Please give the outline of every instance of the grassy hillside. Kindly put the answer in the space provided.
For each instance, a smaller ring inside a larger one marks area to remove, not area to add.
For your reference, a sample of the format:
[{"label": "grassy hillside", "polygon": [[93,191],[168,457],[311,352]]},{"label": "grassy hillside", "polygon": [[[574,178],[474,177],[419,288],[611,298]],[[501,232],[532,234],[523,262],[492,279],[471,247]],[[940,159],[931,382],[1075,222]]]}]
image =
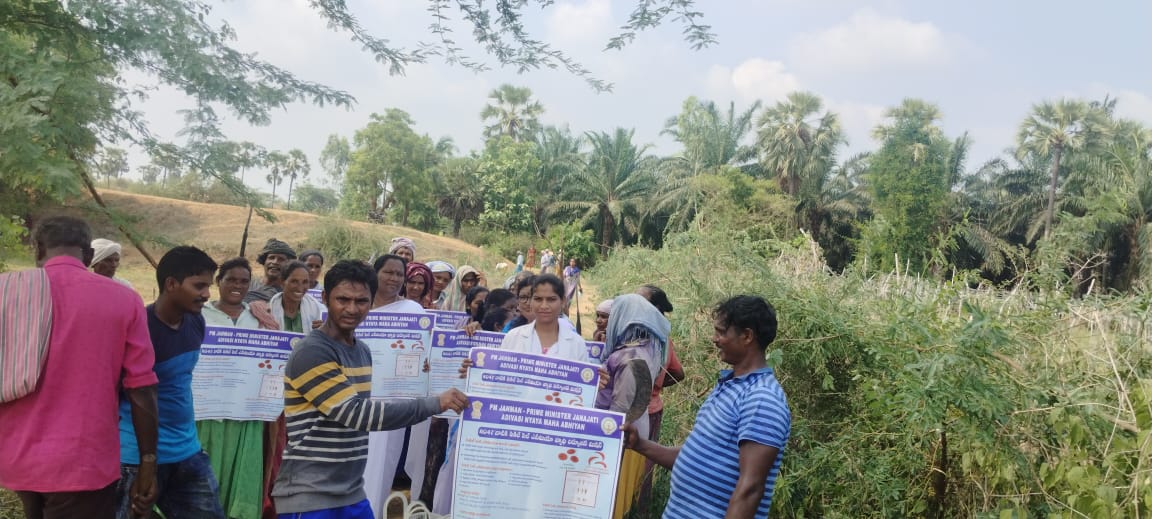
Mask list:
[{"label": "grassy hillside", "polygon": [[[253,260],[268,238],[273,237],[288,242],[299,252],[306,248],[321,248],[331,264],[333,252],[319,244],[336,240],[333,235],[339,233],[347,252],[366,260],[373,251],[386,252],[387,243],[395,236],[408,236],[416,242],[418,260],[442,259],[457,265],[469,264],[489,274],[491,284],[500,284],[510,272],[498,273],[495,267],[500,262],[511,262],[461,240],[425,233],[408,228],[320,217],[314,214],[281,210],[270,210],[277,220],[271,223],[254,214],[248,237],[246,256]],[[247,214],[246,208],[228,205],[200,203],[114,191],[103,191],[106,203],[130,218],[132,228],[148,238],[147,248],[157,260],[170,245],[187,244],[202,248],[219,261],[237,255]],[[154,272],[141,254],[132,247],[110,220],[76,203],[63,211],[89,218],[96,236],[120,241],[125,247],[119,276],[133,283],[146,301],[154,297]],[[15,269],[30,267],[31,258],[17,258],[9,263]]]}]

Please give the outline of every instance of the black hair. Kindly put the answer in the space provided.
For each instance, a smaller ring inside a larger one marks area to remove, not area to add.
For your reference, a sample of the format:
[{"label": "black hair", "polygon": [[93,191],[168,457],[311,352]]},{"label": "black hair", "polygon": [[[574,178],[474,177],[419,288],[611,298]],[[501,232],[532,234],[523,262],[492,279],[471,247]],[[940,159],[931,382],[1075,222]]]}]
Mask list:
[{"label": "black hair", "polygon": [[215,281],[220,282],[226,274],[229,271],[235,268],[242,268],[248,271],[251,276],[252,269],[249,260],[243,257],[235,257],[224,262],[219,266],[217,276],[215,277]]},{"label": "black hair", "polygon": [[738,295],[718,304],[713,311],[713,317],[728,329],[735,327],[740,330],[748,329],[752,331],[761,350],[766,350],[767,346],[775,339],[777,332],[777,319],[775,310],[767,301],[758,296]]},{"label": "black hair", "polygon": [[408,262],[402,257],[392,254],[385,254],[377,257],[373,264],[373,272],[378,273],[385,264],[390,260],[399,260],[402,264],[402,269],[405,273],[405,281],[407,278],[406,274],[407,272],[407,266]]},{"label": "black hair", "polygon": [[295,270],[304,269],[307,273],[307,265],[303,261],[297,260],[290,260],[285,266],[281,268],[280,276],[282,281],[286,281]]},{"label": "black hair", "polygon": [[156,277],[160,294],[165,293],[165,281],[170,278],[180,283],[189,277],[208,273],[209,276],[217,270],[217,264],[207,253],[195,247],[189,246],[177,246],[166,253],[157,264]]},{"label": "black hair", "polygon": [[525,287],[529,287],[534,286],[535,282],[539,276],[535,275],[528,275],[523,278],[517,282],[513,284],[512,290],[515,296],[518,296],[520,291]]},{"label": "black hair", "polygon": [[76,217],[62,215],[49,217],[40,221],[33,234],[34,241],[43,250],[60,247],[77,247],[83,249],[91,248],[92,234],[90,227],[84,220]]},{"label": "black hair", "polygon": [[344,281],[367,286],[370,293],[370,299],[374,299],[378,288],[378,279],[375,271],[365,262],[358,260],[341,260],[334,264],[327,272],[324,277],[323,295],[326,300],[330,294],[332,289]]},{"label": "black hair", "polygon": [[556,294],[560,296],[561,299],[565,299],[566,293],[564,282],[557,276],[550,274],[544,274],[535,277],[531,284],[533,295],[537,288],[543,285],[550,285]]},{"label": "black hair", "polygon": [[673,312],[674,308],[667,295],[660,287],[651,284],[647,284],[640,287],[648,292],[647,300],[662,313],[667,314]]},{"label": "black hair", "polygon": [[478,315],[472,318],[479,322],[483,322],[484,318],[495,308],[501,308],[508,300],[516,300],[516,294],[510,290],[499,288],[489,291],[484,303],[478,311]]},{"label": "black hair", "polygon": [[[489,288],[481,286],[476,286],[469,290],[465,299],[466,306],[465,304],[466,311],[471,312],[470,308],[475,299],[482,293],[490,293]],[[483,304],[481,308],[477,310],[477,314],[481,316],[483,315]],[[476,316],[471,316],[475,319],[476,319]]]},{"label": "black hair", "polygon": [[508,311],[500,307],[496,307],[490,309],[485,312],[481,321],[481,329],[485,331],[502,332],[504,325],[508,318]]},{"label": "black hair", "polygon": [[308,258],[312,256],[316,256],[320,258],[321,265],[325,260],[321,252],[317,250],[306,250],[299,255],[298,259],[302,262],[306,262]]}]

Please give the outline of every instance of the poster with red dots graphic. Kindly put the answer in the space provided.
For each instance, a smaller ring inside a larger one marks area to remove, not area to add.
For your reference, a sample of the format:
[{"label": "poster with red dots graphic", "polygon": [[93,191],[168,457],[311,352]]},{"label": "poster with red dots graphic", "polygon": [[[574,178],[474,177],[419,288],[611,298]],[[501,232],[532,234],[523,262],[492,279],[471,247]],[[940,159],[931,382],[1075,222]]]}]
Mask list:
[{"label": "poster with red dots graphic", "polygon": [[487,348],[472,348],[469,353],[473,365],[468,372],[467,384],[465,392],[470,395],[483,395],[578,407],[594,407],[599,383],[599,365],[590,363],[571,361],[554,357]]},{"label": "poster with red dots graphic", "polygon": [[193,372],[192,387],[195,416],[197,420],[218,419],[275,421],[283,410],[284,367],[294,344],[304,336],[298,333],[213,326],[207,326],[199,360]]},{"label": "poster with red dots graphic", "polygon": [[462,415],[456,460],[452,514],[456,519],[496,518],[523,519],[544,517],[559,519],[609,519],[612,514],[623,440],[620,428],[624,420],[623,414],[606,411],[491,397],[471,395],[469,406]]},{"label": "poster with red dots graphic", "polygon": [[428,314],[380,312],[370,312],[356,331],[356,337],[366,343],[372,354],[372,377],[371,396],[375,398],[417,398],[429,396],[429,377],[424,368],[429,358],[430,340],[435,318]]}]

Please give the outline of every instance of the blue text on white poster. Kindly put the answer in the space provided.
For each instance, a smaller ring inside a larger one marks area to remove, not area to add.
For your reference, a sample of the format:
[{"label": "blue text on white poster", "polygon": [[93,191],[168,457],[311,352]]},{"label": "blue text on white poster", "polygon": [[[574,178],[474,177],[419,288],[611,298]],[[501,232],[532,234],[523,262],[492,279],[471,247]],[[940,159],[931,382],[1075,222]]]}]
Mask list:
[{"label": "blue text on white poster", "polygon": [[599,379],[599,367],[595,364],[565,360],[553,357],[486,348],[473,348],[469,354],[473,364],[468,373],[467,394],[509,398],[547,404],[557,404],[581,407],[592,407],[595,402]]},{"label": "blue text on white poster", "polygon": [[[469,336],[464,331],[448,330],[433,330],[432,335],[432,347],[430,355],[429,395],[437,395],[451,388],[466,391],[466,380],[461,377],[459,371],[464,360],[468,358],[470,350],[475,347],[497,348],[505,335],[500,333],[481,331]],[[458,416],[454,411],[448,410],[440,415],[447,417]]]},{"label": "blue text on white poster", "polygon": [[494,518],[509,519],[609,519],[612,515],[622,448],[623,414],[605,411],[484,397],[472,397],[462,416],[452,511],[456,519]]},{"label": "blue text on white poster", "polygon": [[433,319],[431,315],[421,314],[370,312],[356,330],[356,337],[368,344],[372,357],[372,377],[371,396],[378,398],[416,398],[428,396],[428,375],[423,368],[428,356]]},{"label": "blue text on white poster", "polygon": [[434,315],[436,320],[434,326],[439,329],[454,330],[460,329],[469,321],[469,314],[461,311],[437,310],[428,310],[428,313]]},{"label": "blue text on white poster", "polygon": [[302,334],[277,331],[208,326],[198,362],[193,373],[192,388],[196,420],[215,419],[274,421],[283,411],[283,380],[284,368],[294,342],[302,338]]}]

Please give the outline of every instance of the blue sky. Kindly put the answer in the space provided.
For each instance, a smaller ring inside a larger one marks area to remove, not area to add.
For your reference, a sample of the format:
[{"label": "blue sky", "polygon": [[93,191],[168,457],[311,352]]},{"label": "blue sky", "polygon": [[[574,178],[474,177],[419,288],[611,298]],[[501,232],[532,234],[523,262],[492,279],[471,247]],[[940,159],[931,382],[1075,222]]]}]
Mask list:
[{"label": "blue sky", "polygon": [[[393,106],[410,112],[420,133],[452,137],[462,153],[482,146],[480,112],[491,90],[505,82],[530,87],[546,109],[545,124],[567,124],[575,132],[635,127],[637,142],[652,144],[655,153],[674,153],[676,144],[659,134],[665,120],[677,113],[683,100],[691,95],[743,108],[758,99],[770,105],[797,88],[823,96],[828,108],[839,114],[851,144],[842,154],[876,148],[868,133],[886,109],[906,97],[920,97],[941,106],[945,133],[953,137],[966,130],[975,141],[968,166],[971,170],[1011,145],[1016,128],[1034,102],[1058,97],[1119,98],[1119,114],[1152,124],[1152,1],[1122,0],[1094,3],[1067,1],[993,1],[699,0],[698,5],[718,36],[718,45],[694,52],[680,38],[678,26],[670,25],[644,34],[623,51],[601,51],[635,4],[633,0],[563,0],[542,11],[532,8],[525,22],[531,32],[570,54],[615,87],[613,93],[596,93],[577,77],[555,70],[521,74],[499,69],[479,74],[438,62],[411,66],[403,76],[391,76],[343,34],[330,32],[303,0],[245,0],[218,4],[214,14],[237,30],[236,45],[302,77],[350,92],[359,101],[351,110],[298,104],[277,115],[267,128],[228,123],[228,135],[276,149],[302,148],[313,162],[313,183],[324,181],[316,160],[329,133],[351,136],[372,114]],[[425,3],[415,0],[349,0],[353,10],[378,35],[407,46],[430,39]],[[182,122],[176,111],[190,105],[182,95],[162,88],[140,106],[160,136],[174,137]],[[129,73],[128,80],[147,85],[148,79]],[[463,43],[469,35],[460,24],[456,38]],[[485,56],[473,46],[464,45],[479,59]],[[144,159],[133,153],[133,169]]]}]

